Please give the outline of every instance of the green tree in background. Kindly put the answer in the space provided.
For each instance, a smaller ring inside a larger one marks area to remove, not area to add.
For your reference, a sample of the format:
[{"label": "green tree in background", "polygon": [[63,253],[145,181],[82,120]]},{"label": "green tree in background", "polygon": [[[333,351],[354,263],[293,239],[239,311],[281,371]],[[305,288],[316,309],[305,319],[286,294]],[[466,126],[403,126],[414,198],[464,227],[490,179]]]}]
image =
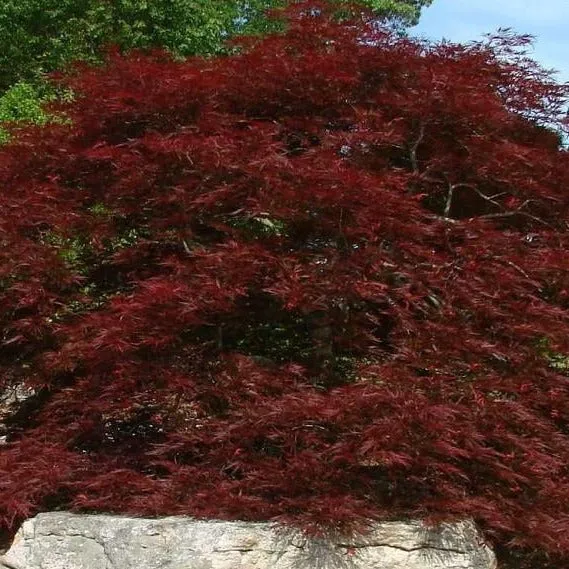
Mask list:
[{"label": "green tree in background", "polygon": [[[112,43],[124,50],[137,48],[162,47],[181,57],[199,54],[206,56],[226,52],[225,40],[236,34],[245,33],[264,34],[278,29],[279,22],[264,17],[265,10],[282,6],[288,0],[15,0],[3,0],[0,4],[0,123],[28,122],[43,124],[51,118],[42,109],[42,103],[53,99],[57,95],[44,81],[45,73],[64,68],[70,62],[79,60],[95,63],[101,61],[103,45]],[[397,26],[402,27],[416,23],[422,7],[430,4],[432,0],[362,0],[362,4],[376,11],[379,17],[387,17]],[[0,143],[7,139],[7,133],[0,128]],[[344,5],[345,0],[332,0]]]},{"label": "green tree in background", "polygon": [[208,54],[221,52],[224,38],[242,29],[244,18],[276,3],[268,0],[215,0],[89,0],[6,0],[0,8],[0,89],[5,89],[18,80],[34,80],[43,73],[62,68],[72,60],[99,61],[102,46],[107,43],[114,43],[125,49],[161,46],[179,55]]}]

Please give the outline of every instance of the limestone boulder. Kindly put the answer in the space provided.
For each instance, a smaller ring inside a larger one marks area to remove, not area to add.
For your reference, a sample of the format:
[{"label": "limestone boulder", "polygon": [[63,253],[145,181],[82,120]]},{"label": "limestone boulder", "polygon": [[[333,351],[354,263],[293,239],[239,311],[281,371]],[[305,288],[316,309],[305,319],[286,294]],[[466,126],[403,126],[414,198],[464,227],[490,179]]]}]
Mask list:
[{"label": "limestone boulder", "polygon": [[483,541],[474,524],[469,521],[427,528],[420,522],[392,522],[373,525],[369,533],[362,537],[348,538],[309,539],[296,532],[266,523],[203,521],[185,517],[139,518],[111,515],[85,515],[54,512],[40,514],[24,523],[9,550],[0,560],[0,567],[11,569],[496,569],[496,561],[493,552]]}]

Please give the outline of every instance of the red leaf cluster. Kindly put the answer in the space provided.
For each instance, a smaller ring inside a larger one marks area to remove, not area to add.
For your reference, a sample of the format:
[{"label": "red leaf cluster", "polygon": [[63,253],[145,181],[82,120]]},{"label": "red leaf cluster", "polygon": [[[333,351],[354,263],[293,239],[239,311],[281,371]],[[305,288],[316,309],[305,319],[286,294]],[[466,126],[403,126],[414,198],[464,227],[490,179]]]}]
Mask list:
[{"label": "red leaf cluster", "polygon": [[310,529],[357,527],[366,520],[418,516],[434,519],[473,516],[495,542],[569,556],[569,377],[546,357],[546,351],[569,354],[569,161],[556,132],[568,90],[523,56],[527,39],[506,32],[470,46],[431,43],[392,36],[367,19],[339,22],[313,3],[291,7],[288,33],[250,41],[242,53],[226,58],[172,62],[162,54],[111,55],[106,68],[83,69],[65,79],[81,96],[66,110],[73,124],[28,129],[0,152],[0,373],[3,387],[25,382],[36,394],[5,418],[7,443],[0,448],[0,521],[10,532],[25,517],[54,508],[152,515],[180,514],[231,519],[278,519]]}]

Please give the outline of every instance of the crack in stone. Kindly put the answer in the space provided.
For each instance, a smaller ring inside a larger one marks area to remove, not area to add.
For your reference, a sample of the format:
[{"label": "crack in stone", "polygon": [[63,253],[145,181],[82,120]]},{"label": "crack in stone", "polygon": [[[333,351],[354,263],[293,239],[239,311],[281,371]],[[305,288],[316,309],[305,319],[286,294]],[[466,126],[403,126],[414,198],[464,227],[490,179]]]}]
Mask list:
[{"label": "crack in stone", "polygon": [[[431,545],[424,545],[413,547],[407,547],[386,543],[359,544],[353,545],[342,543],[331,544],[335,549],[339,548],[346,549],[363,549],[385,547],[399,550],[407,552],[413,552],[423,550],[429,550],[466,555],[470,554],[470,552],[458,549],[454,549],[450,547],[439,547]],[[263,553],[274,554],[278,551],[259,548],[244,548],[236,547],[234,548],[220,549],[214,548],[213,553],[218,553],[239,552],[244,553],[257,551]],[[291,543],[291,545],[297,549],[304,550],[311,548],[304,545],[298,545]]]},{"label": "crack in stone", "polygon": [[[49,532],[40,534],[41,537],[54,537],[58,538],[75,537],[79,537],[96,541],[96,538],[94,538],[87,536],[83,533],[73,533],[65,531],[63,532]],[[36,540],[36,534],[34,533],[33,539]]]},{"label": "crack in stone", "polygon": [[[105,565],[105,569],[114,569],[114,565],[110,557],[104,540],[99,541],[97,538],[91,537],[86,536],[81,534],[65,534],[65,537],[75,537],[83,539],[92,542],[98,546],[102,552],[104,557],[106,561]],[[60,534],[59,537],[63,537]]]},{"label": "crack in stone", "polygon": [[96,541],[98,540],[93,540],[94,542],[98,544],[102,547],[103,553],[107,561],[108,568],[106,569],[113,569],[114,565],[109,554],[105,541],[103,540],[100,542]]},{"label": "crack in stone", "polygon": [[274,554],[278,552],[275,550],[271,550],[260,548],[243,548],[235,547],[237,548],[218,549],[216,548],[211,551],[214,553],[218,553],[239,552],[243,553],[252,552],[261,552],[263,553]]},{"label": "crack in stone", "polygon": [[439,547],[431,545],[424,545],[413,547],[407,547],[385,543],[360,544],[354,545],[341,543],[336,546],[348,549],[364,549],[380,547],[386,547],[408,552],[412,552],[422,550],[429,550],[460,554],[461,555],[467,555],[472,552],[456,549],[443,547]]}]

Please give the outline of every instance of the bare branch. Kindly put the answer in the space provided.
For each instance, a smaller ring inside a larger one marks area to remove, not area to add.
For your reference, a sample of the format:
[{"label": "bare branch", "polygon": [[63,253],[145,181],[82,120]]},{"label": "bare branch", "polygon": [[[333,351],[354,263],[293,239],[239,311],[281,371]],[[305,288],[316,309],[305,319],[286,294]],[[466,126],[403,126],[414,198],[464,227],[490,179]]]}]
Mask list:
[{"label": "bare branch", "polygon": [[512,262],[507,260],[503,260],[505,263],[513,267],[514,268],[524,276],[529,279],[532,277],[516,264]]},{"label": "bare branch", "polygon": [[506,212],[489,214],[482,215],[472,219],[500,218],[503,217],[511,217],[519,215],[529,218],[538,222],[552,229],[556,229],[552,225],[537,217],[521,210],[525,206],[533,200],[526,200],[515,210]]},{"label": "bare branch", "polygon": [[446,217],[438,215],[433,215],[432,217],[435,219],[449,223],[456,224],[457,224],[461,222],[461,220],[454,219],[449,217]]},{"label": "bare branch", "polygon": [[503,207],[492,198],[497,196],[504,195],[504,193],[494,195],[490,197],[485,194],[478,189],[475,185],[467,183],[458,183],[453,185],[454,190],[462,187],[470,189],[477,193],[480,197],[487,201],[488,201],[499,208]]},{"label": "bare branch", "polygon": [[450,209],[451,209],[455,186],[451,184],[449,184],[448,189],[444,212],[444,216],[445,218],[449,218]]},{"label": "bare branch", "polygon": [[410,150],[410,159],[413,170],[415,173],[419,173],[419,168],[417,158],[417,152],[418,148],[422,141],[424,137],[425,131],[425,123],[421,123],[419,134],[417,139],[412,146]]}]

